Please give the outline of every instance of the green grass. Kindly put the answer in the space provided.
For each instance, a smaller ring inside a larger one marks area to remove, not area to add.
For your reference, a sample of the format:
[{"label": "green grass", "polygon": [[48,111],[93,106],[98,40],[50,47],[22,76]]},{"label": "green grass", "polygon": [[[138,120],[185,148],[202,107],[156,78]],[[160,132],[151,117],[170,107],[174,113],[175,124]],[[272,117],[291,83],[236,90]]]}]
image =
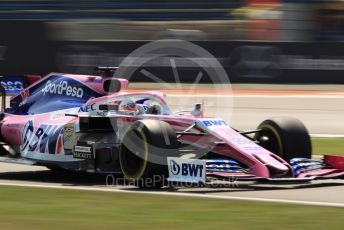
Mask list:
[{"label": "green grass", "polygon": [[344,155],[344,138],[312,138],[313,154],[316,155],[334,154],[335,155]]},{"label": "green grass", "polygon": [[136,194],[131,194],[54,189],[26,188],[22,187],[0,186],[0,229],[122,229],[194,229],[198,230],[205,229],[310,229],[343,229],[343,219],[344,208],[322,207],[242,201],[223,200],[167,196]]}]

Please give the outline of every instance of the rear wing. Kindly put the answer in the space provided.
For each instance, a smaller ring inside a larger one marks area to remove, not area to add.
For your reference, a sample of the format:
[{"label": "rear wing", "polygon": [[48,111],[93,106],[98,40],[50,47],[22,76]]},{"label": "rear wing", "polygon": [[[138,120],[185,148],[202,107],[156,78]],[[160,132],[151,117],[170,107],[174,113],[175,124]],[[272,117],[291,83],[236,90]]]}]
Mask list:
[{"label": "rear wing", "polygon": [[103,66],[98,66],[94,68],[94,70],[102,75],[100,76],[106,79],[104,82],[103,88],[105,92],[110,93],[119,92],[120,90],[128,88],[129,83],[127,79],[120,78],[116,78],[114,75],[117,69],[118,71],[119,67]]},{"label": "rear wing", "polygon": [[95,71],[102,74],[100,75],[103,77],[113,77],[114,74],[117,69],[119,69],[119,67],[102,66],[97,66],[96,68],[95,66]]}]

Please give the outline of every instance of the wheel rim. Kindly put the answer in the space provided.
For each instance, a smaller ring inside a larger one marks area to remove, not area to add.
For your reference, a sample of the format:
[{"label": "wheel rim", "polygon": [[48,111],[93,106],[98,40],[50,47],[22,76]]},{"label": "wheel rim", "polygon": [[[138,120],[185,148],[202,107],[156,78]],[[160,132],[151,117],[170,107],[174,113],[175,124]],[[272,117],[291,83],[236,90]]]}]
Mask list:
[{"label": "wheel rim", "polygon": [[263,130],[259,136],[258,135],[258,139],[259,141],[263,139],[263,138],[267,138],[268,141],[261,143],[261,146],[270,151],[276,154],[281,157],[282,157],[283,153],[283,151],[281,148],[281,143],[279,138],[278,133],[274,133],[278,131],[276,131],[270,127],[262,127],[261,129]]}]

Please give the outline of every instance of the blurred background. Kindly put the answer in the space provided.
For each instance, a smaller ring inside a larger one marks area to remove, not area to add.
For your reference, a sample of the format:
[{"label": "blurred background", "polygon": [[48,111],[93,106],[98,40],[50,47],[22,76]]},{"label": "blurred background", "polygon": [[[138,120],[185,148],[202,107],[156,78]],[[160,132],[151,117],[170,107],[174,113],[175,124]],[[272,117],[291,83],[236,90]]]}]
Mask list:
[{"label": "blurred background", "polygon": [[[91,73],[94,65],[118,65],[124,57],[138,47],[150,41],[161,39],[181,39],[195,42],[205,48],[219,59],[229,73],[233,82],[314,83],[343,83],[344,65],[344,43],[344,1],[338,0],[192,0],[115,0],[111,1],[101,0],[97,1],[77,0],[62,1],[52,0],[33,1],[15,0],[13,1],[0,1],[0,75],[39,74],[46,74],[52,71],[80,73]],[[183,81],[193,81],[191,75],[183,77]],[[185,62],[183,67],[193,67]],[[144,80],[138,76],[133,80]]]}]

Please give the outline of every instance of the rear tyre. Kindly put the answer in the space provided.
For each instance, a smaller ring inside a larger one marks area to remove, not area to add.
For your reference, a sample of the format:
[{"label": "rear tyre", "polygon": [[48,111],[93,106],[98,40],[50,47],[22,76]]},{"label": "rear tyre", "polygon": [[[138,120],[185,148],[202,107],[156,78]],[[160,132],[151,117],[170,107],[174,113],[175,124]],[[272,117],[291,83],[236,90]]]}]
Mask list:
[{"label": "rear tyre", "polygon": [[177,151],[178,143],[176,134],[170,125],[164,121],[156,120],[142,120],[136,122],[126,130],[123,136],[122,142],[120,147],[119,156],[120,167],[125,178],[134,181],[135,185],[141,188],[160,188],[163,186],[168,174],[167,161],[167,157],[172,156],[177,156],[178,150]]},{"label": "rear tyre", "polygon": [[274,118],[263,121],[257,128],[263,131],[257,133],[253,139],[258,140],[261,146],[283,158],[284,160],[288,161],[293,158],[311,158],[312,153],[312,149],[310,136],[306,128],[300,120],[294,118],[288,117],[277,117],[279,118]]}]

